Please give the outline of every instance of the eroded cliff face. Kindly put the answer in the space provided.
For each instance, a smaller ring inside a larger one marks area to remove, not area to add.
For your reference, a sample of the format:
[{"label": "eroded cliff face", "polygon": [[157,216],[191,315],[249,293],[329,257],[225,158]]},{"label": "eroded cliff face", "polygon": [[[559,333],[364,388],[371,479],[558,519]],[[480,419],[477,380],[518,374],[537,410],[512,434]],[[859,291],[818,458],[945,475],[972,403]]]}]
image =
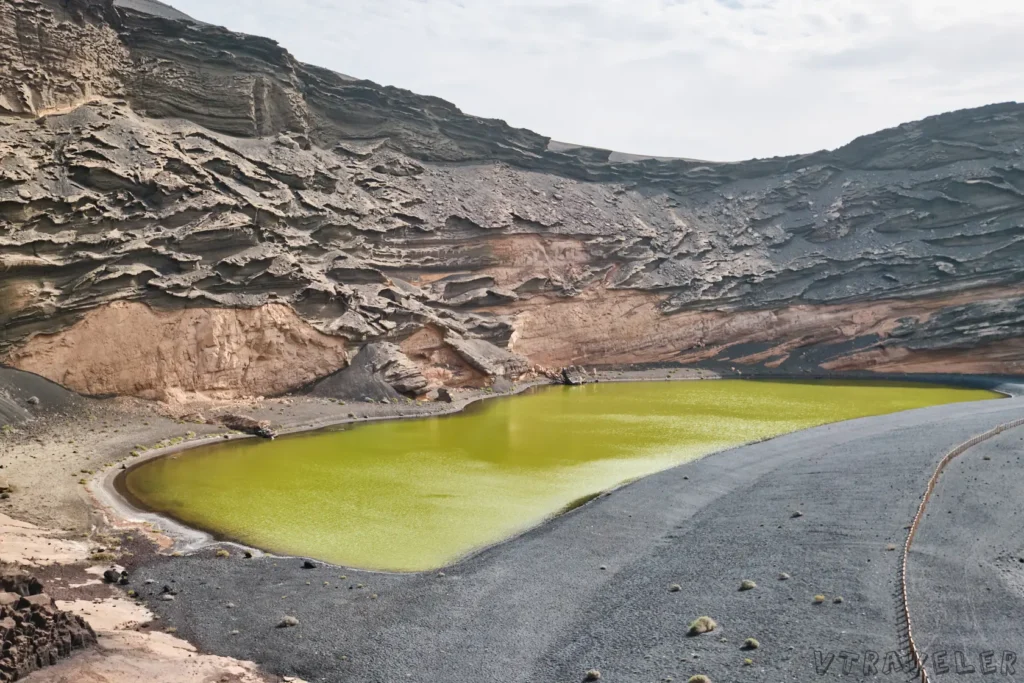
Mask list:
[{"label": "eroded cliff face", "polygon": [[[537,366],[672,361],[756,366],[794,372],[813,370],[1019,371],[1024,291],[1018,284],[1024,234],[1024,105],[1006,104],[943,115],[856,140],[835,152],[729,164],[644,158],[564,145],[503,123],[467,116],[449,103],[300,64],[274,42],[180,19],[171,9],[146,14],[147,2],[8,0],[0,8],[0,47],[14,58],[0,66],[0,358],[88,393],[117,393],[159,397],[171,392],[271,394],[296,388],[341,369],[368,343],[395,343],[430,386],[485,382],[496,375],[514,378]],[[141,349],[121,365],[108,355],[130,327]],[[146,360],[159,349],[165,364]]]},{"label": "eroded cliff face", "polygon": [[86,395],[129,395],[170,402],[190,393],[220,399],[281,393],[310,382],[347,364],[346,339],[318,332],[283,304],[270,304],[250,309],[200,307],[158,311],[138,302],[119,301],[88,311],[76,325],[51,335],[37,335],[30,344],[12,352],[8,358],[14,366],[46,377]]}]

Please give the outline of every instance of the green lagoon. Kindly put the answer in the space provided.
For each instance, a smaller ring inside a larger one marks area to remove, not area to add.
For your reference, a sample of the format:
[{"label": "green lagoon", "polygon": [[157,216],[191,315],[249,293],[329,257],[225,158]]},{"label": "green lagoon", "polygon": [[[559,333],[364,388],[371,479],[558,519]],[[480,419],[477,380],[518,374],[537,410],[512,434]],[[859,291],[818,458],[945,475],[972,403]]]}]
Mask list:
[{"label": "green lagoon", "polygon": [[194,527],[276,553],[303,556],[357,568],[396,571],[436,569],[533,526],[593,494],[725,448],[826,423],[941,404],[997,398],[994,392],[924,384],[721,380],[598,384],[581,387],[545,387],[519,396],[485,401],[452,416],[371,423],[277,439],[227,442],[149,461],[127,472],[121,485],[141,504]]}]

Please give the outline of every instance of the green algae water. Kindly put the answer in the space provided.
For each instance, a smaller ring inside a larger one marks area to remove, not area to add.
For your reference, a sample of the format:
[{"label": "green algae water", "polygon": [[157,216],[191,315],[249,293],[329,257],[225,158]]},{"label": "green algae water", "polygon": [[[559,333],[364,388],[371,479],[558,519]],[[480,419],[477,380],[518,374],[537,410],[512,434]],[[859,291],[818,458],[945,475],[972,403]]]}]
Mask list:
[{"label": "green algae water", "polygon": [[804,382],[726,380],[597,384],[580,387],[548,387],[519,396],[486,401],[453,416],[373,423],[269,441],[247,440],[200,448],[145,463],[127,472],[122,484],[142,505],[198,528],[277,553],[304,556],[352,567],[397,571],[416,571],[441,567],[476,549],[505,539],[597,492],[728,447],[830,422],[941,404],[995,398],[992,392],[932,385],[861,382]]}]

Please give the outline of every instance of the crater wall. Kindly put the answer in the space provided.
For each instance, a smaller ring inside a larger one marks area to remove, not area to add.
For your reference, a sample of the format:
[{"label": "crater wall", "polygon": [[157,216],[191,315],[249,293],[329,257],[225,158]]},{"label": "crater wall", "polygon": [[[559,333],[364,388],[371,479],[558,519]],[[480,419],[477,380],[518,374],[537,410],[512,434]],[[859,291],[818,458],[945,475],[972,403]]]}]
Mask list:
[{"label": "crater wall", "polygon": [[[432,343],[413,358],[432,385],[468,381],[467,368],[512,374],[570,364],[665,362],[749,366],[790,372],[868,370],[1020,372],[1024,219],[1024,105],[1009,103],[945,114],[864,137],[834,151],[737,163],[645,158],[557,143],[541,135],[465,114],[448,102],[301,64],[275,42],[192,21],[156,2],[9,0],[0,7],[0,49],[14,57],[0,66],[0,360],[83,391],[158,397],[184,392],[240,395],[285,392],[336,372],[369,343],[395,343],[400,353]],[[115,368],[106,353],[128,337],[139,346]]]}]

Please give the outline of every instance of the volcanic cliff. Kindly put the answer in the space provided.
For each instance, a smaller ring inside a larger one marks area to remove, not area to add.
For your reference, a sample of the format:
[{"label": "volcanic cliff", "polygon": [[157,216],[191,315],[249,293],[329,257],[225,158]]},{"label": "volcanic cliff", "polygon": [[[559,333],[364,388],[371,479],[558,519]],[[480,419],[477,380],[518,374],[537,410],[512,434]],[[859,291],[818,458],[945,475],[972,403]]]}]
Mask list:
[{"label": "volcanic cliff", "polygon": [[129,394],[157,399],[188,393],[229,397],[294,391],[356,363],[408,395],[442,385],[475,385],[561,365],[676,362],[780,371],[1019,372],[1024,358],[1024,245],[1024,105],[1004,104],[946,114],[861,138],[834,152],[734,163],[639,157],[557,143],[541,135],[463,113],[450,103],[300,63],[273,41],[199,23],[151,0],[3,0],[0,11],[0,228],[0,360],[91,395]]}]

